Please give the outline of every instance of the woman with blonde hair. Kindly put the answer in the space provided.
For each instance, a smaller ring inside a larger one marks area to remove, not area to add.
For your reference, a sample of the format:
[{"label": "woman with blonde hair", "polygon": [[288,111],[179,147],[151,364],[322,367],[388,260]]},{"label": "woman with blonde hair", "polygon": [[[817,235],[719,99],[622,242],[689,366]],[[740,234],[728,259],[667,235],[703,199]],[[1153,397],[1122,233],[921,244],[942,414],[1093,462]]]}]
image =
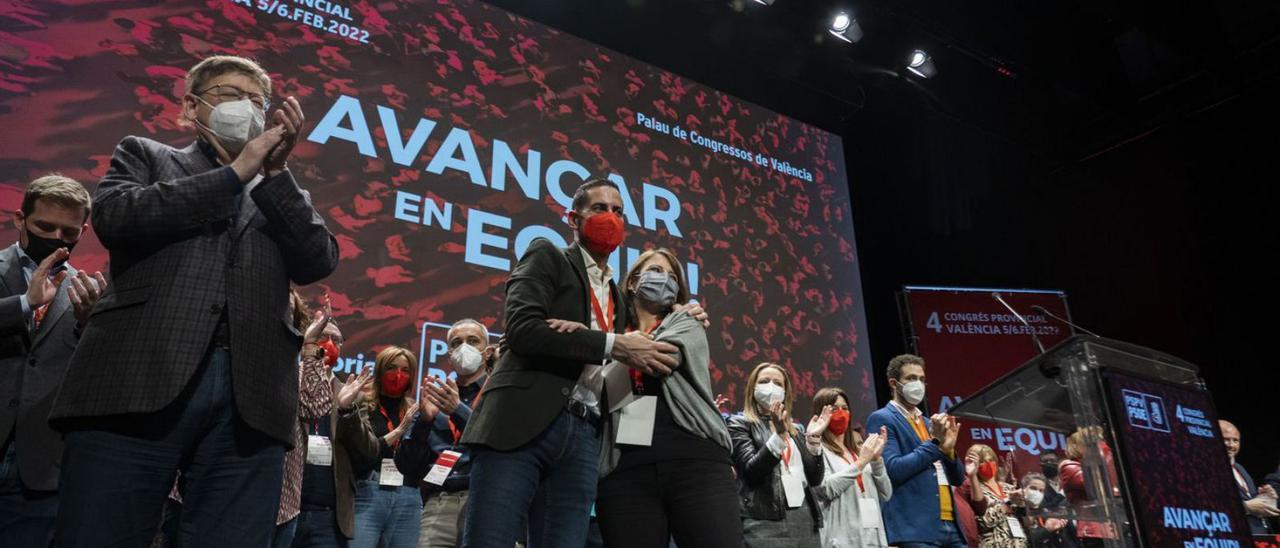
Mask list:
[{"label": "woman with blonde hair", "polygon": [[884,428],[864,439],[851,426],[847,394],[840,388],[829,387],[818,390],[813,399],[813,413],[819,416],[826,407],[832,409],[830,422],[822,436],[824,477],[816,492],[823,509],[823,526],[820,532],[823,548],[878,548],[888,546],[880,510],[880,502],[889,500],[892,494],[892,486],[881,456],[886,435]]},{"label": "woman with blonde hair", "polygon": [[754,548],[818,547],[823,515],[813,490],[823,482],[822,439],[833,409],[828,405],[810,419],[807,431],[801,431],[790,419],[795,396],[789,374],[781,365],[766,362],[758,365],[751,371],[746,384],[744,413],[730,418],[728,427],[733,446],[733,457],[739,476],[745,545]]},{"label": "woman with blonde hair", "polygon": [[413,352],[403,347],[389,346],[379,352],[375,359],[372,391],[365,400],[371,428],[378,441],[378,460],[367,464],[362,478],[357,485],[355,508],[356,533],[351,543],[351,548],[372,548],[380,543],[384,548],[416,548],[419,539],[422,504],[419,492],[419,478],[402,476],[394,464],[394,453],[401,439],[411,426],[419,408],[411,395],[413,386],[411,372],[418,362]]},{"label": "woman with blonde hair", "polygon": [[959,496],[968,498],[976,520],[980,548],[1027,548],[1026,536],[1020,524],[1014,518],[1013,509],[1009,504],[1010,500],[1021,501],[1021,491],[997,481],[998,461],[995,451],[989,446],[982,444],[973,444],[967,452],[965,459],[965,471],[968,479],[958,490]]}]

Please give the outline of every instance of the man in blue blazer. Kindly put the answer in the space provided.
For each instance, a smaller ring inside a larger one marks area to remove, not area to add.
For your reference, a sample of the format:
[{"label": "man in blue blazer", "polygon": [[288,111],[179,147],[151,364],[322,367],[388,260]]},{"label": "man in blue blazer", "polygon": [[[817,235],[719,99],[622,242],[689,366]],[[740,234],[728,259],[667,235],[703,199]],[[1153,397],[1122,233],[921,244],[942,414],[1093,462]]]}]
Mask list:
[{"label": "man in blue blazer", "polygon": [[893,396],[885,407],[872,413],[867,422],[867,431],[875,432],[884,427],[889,434],[882,455],[894,490],[893,497],[881,506],[888,543],[900,548],[931,547],[964,548],[967,544],[958,524],[953,488],[963,481],[963,464],[956,458],[955,447],[960,424],[953,418],[942,413],[926,418],[918,406],[924,401],[925,387],[924,360],[918,356],[907,354],[892,358],[886,372]]}]

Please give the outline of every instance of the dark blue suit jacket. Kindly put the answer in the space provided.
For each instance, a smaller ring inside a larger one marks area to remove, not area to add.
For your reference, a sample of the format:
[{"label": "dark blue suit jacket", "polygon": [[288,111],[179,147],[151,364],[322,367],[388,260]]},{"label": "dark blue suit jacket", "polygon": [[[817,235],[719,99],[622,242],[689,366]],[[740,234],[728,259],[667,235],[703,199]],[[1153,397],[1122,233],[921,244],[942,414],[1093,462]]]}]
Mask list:
[{"label": "dark blue suit jacket", "polygon": [[[941,542],[940,505],[938,483],[934,463],[940,461],[951,485],[958,486],[964,480],[963,467],[959,460],[948,458],[938,446],[930,441],[921,442],[910,423],[890,402],[883,408],[872,413],[866,424],[866,432],[877,433],[882,425],[886,428],[888,436],[883,453],[883,459],[893,487],[893,496],[881,505],[887,539],[890,544],[906,542]],[[925,415],[926,429],[931,421]],[[953,506],[955,496],[952,488]]]},{"label": "dark blue suit jacket", "polygon": [[[1233,463],[1232,466],[1241,476],[1245,481],[1247,488],[1237,488],[1243,502],[1247,501],[1257,496],[1258,492],[1256,484],[1251,476],[1243,466],[1238,463]],[[1271,531],[1266,520],[1252,515],[1246,515],[1252,534],[1270,534]]]}]

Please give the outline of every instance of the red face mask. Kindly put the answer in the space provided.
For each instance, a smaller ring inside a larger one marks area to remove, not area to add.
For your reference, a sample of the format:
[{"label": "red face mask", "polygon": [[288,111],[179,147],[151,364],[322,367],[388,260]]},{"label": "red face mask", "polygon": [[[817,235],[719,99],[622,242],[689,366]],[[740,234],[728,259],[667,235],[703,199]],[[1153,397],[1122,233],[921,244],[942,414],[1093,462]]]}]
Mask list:
[{"label": "red face mask", "polygon": [[977,470],[979,478],[984,481],[988,481],[995,477],[997,470],[997,463],[991,460],[990,462],[986,462],[979,465]]},{"label": "red face mask", "polygon": [[324,350],[324,361],[327,366],[331,367],[335,366],[339,357],[339,350],[336,344],[330,339],[327,338],[317,344],[319,347]]},{"label": "red face mask", "polygon": [[850,414],[848,410],[840,409],[835,409],[831,415],[828,430],[833,434],[837,436],[842,436],[847,432],[850,421]]},{"label": "red face mask", "polygon": [[583,243],[591,253],[598,255],[606,255],[612,253],[622,242],[625,234],[623,219],[613,212],[601,212],[583,220],[581,235]]},{"label": "red face mask", "polygon": [[406,372],[398,370],[389,370],[383,373],[381,377],[381,384],[383,393],[390,396],[400,396],[407,390],[409,381],[409,376]]}]

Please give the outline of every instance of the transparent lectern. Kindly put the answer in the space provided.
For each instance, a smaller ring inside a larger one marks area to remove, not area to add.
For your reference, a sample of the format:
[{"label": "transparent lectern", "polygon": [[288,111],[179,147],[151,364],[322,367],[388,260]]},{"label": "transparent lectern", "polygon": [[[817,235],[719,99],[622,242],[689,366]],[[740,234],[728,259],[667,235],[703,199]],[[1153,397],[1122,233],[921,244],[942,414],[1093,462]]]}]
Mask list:
[{"label": "transparent lectern", "polygon": [[1216,412],[1196,366],[1167,354],[1129,343],[1092,336],[1076,335],[1062,342],[975,393],[948,411],[953,416],[1082,435],[1085,497],[1077,497],[1058,515],[1090,524],[1105,532],[1091,541],[1108,547],[1239,546],[1249,543],[1249,531],[1218,427]]}]

